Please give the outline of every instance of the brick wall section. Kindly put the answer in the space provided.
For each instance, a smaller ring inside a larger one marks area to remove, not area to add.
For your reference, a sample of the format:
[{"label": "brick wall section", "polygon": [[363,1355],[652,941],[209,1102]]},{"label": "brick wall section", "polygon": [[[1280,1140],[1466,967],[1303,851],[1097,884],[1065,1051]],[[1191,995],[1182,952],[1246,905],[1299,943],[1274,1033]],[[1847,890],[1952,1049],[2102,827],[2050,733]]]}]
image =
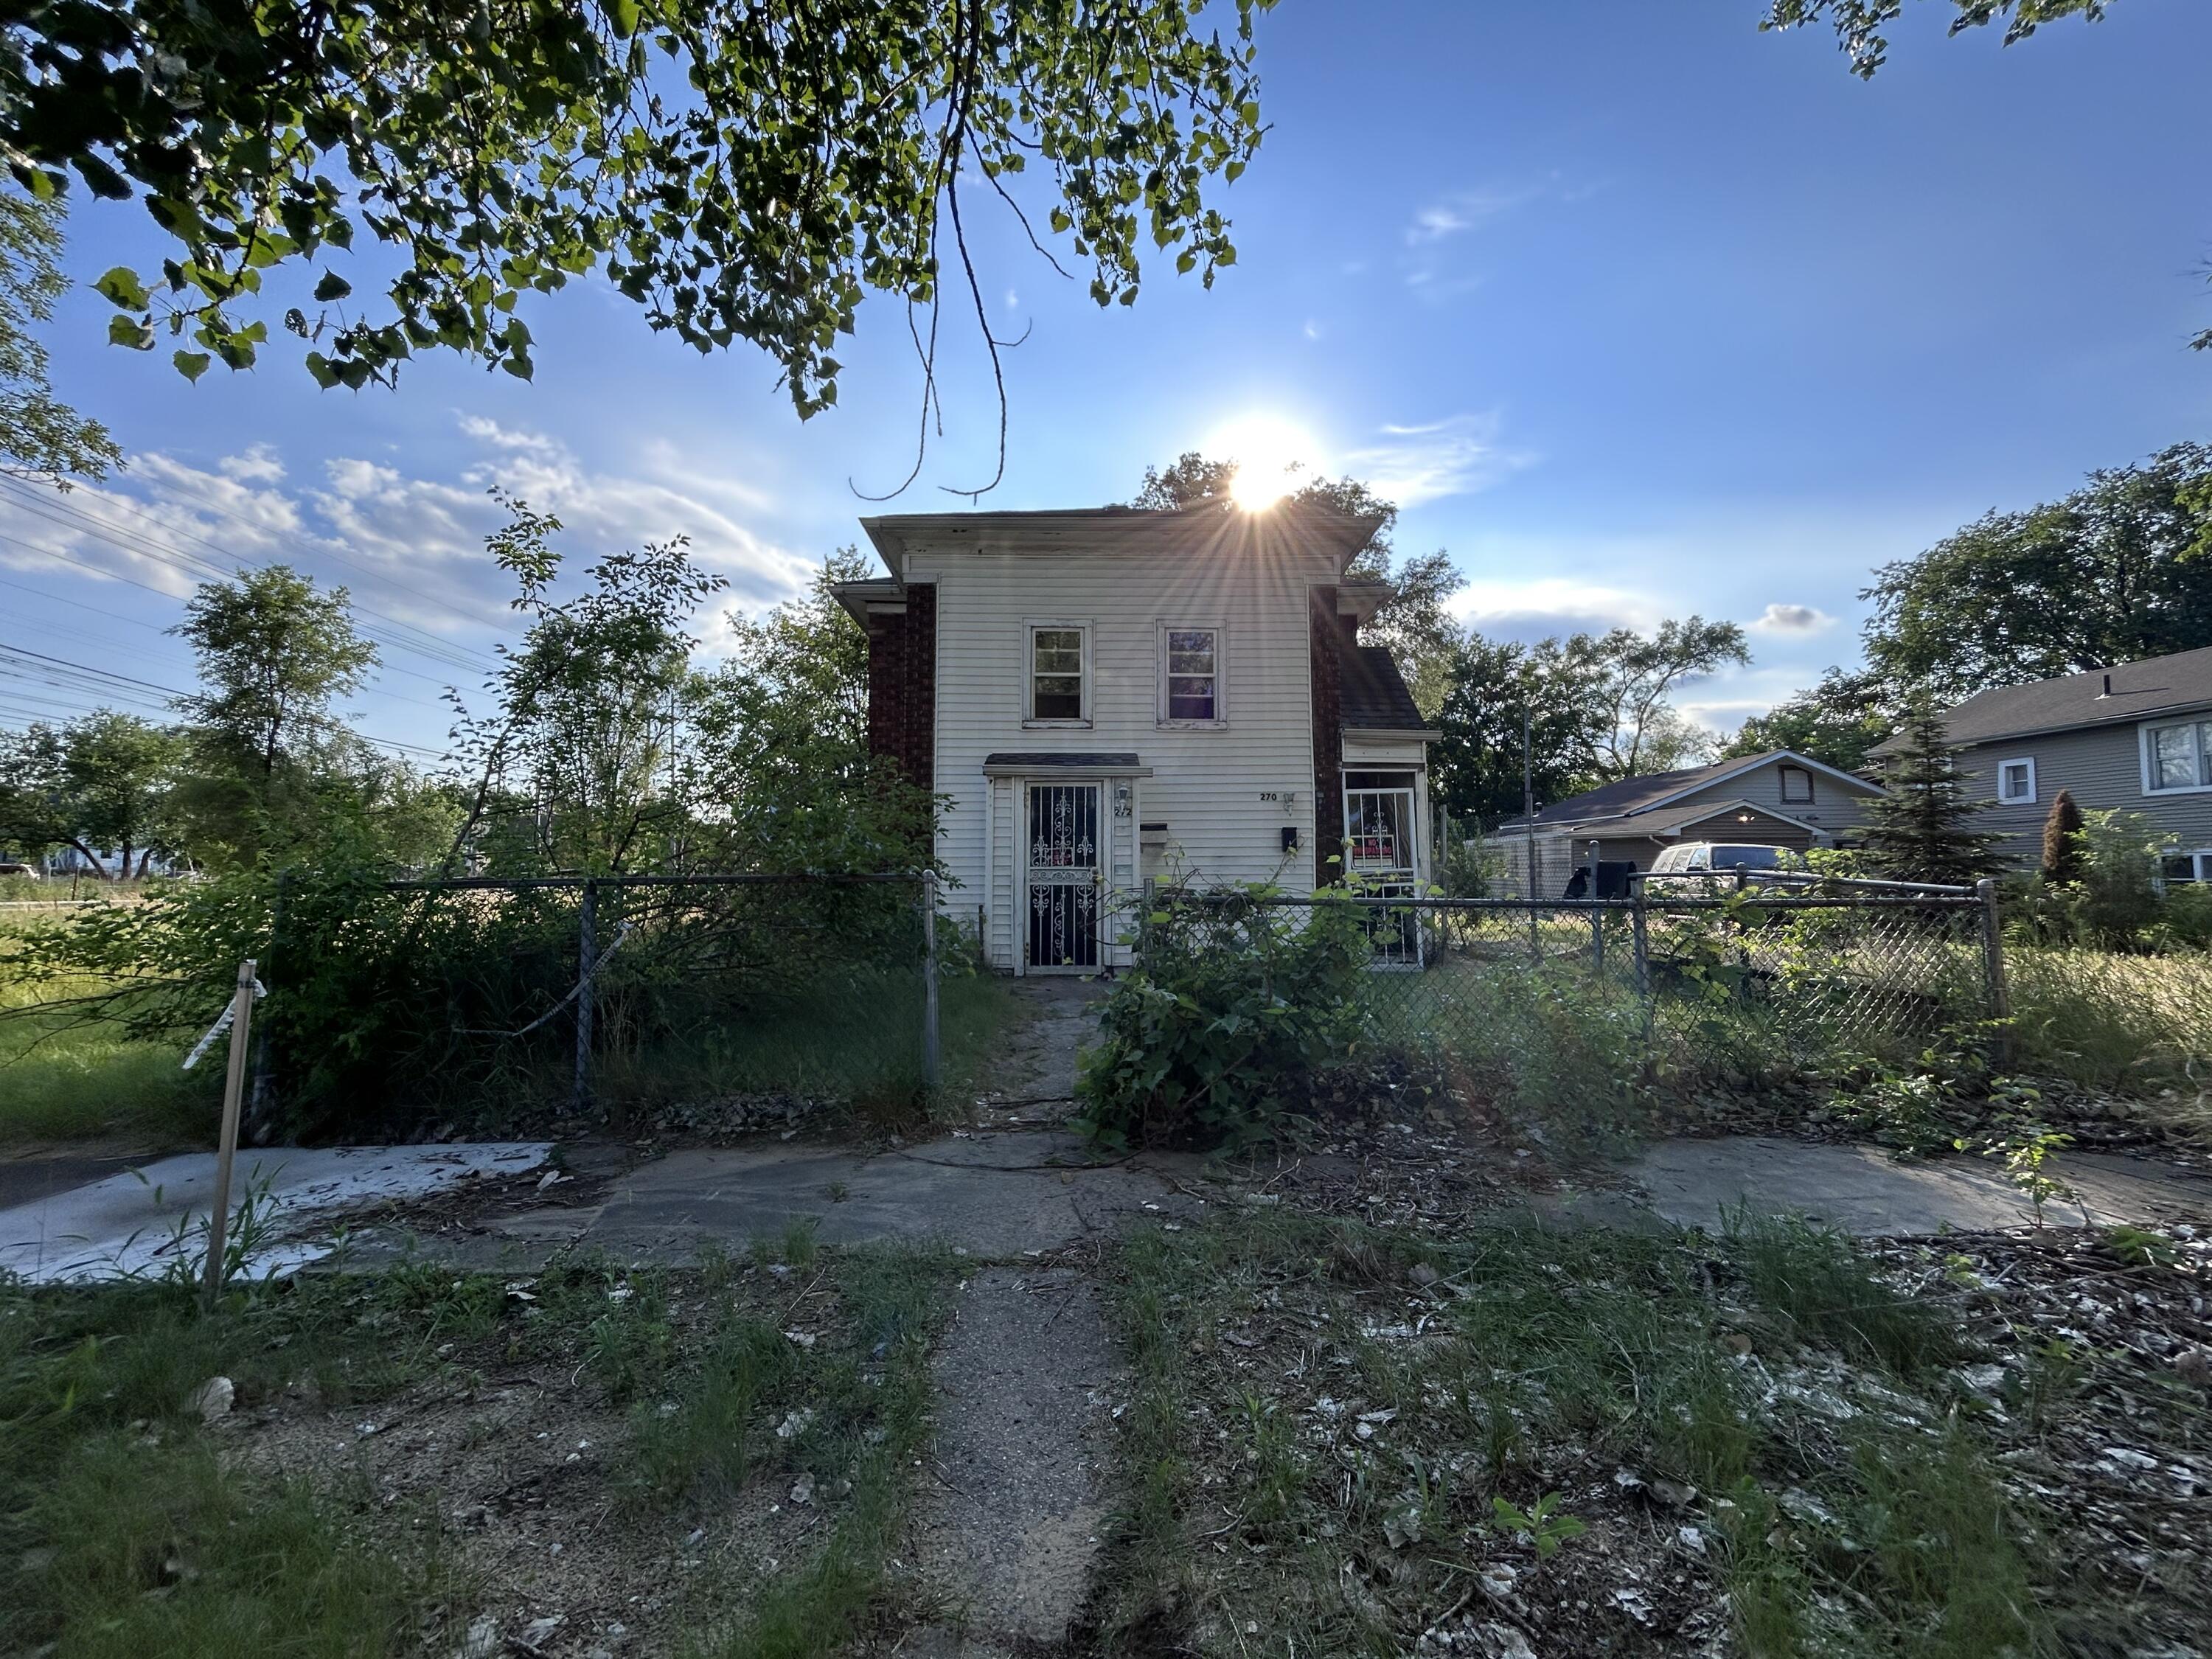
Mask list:
[{"label": "brick wall section", "polygon": [[1340,667],[1346,631],[1337,613],[1337,588],[1332,585],[1310,589],[1310,652],[1315,788],[1314,801],[1316,884],[1327,884],[1342,880],[1342,721],[1340,702]]},{"label": "brick wall section", "polygon": [[917,583],[908,587],[903,614],[874,615],[869,619],[868,744],[871,755],[891,757],[905,778],[925,789],[933,789],[936,586]]}]

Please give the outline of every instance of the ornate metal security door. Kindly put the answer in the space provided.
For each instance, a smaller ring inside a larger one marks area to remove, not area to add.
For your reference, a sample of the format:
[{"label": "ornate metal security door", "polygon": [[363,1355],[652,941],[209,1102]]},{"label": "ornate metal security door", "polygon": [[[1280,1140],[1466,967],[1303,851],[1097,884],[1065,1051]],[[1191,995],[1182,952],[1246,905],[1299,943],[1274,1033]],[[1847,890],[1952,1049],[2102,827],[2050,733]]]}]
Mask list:
[{"label": "ornate metal security door", "polygon": [[1101,786],[1096,783],[1029,785],[1028,791],[1026,966],[1033,969],[1094,969],[1100,964],[1100,915],[1102,847]]}]

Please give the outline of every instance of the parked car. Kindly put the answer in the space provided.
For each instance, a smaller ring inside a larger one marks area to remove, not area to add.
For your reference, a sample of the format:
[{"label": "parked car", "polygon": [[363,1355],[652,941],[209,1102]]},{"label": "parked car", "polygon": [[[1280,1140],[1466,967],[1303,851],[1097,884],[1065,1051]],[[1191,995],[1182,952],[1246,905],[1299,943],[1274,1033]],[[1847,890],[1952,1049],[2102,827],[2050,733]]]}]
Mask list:
[{"label": "parked car", "polygon": [[1646,875],[1647,890],[1656,895],[1704,896],[1733,889],[1740,878],[1749,878],[1802,866],[1802,856],[1790,848],[1767,844],[1694,842],[1680,843],[1662,850]]},{"label": "parked car", "polygon": [[34,866],[21,862],[0,861],[0,877],[14,877],[36,880],[44,879],[43,872]]}]

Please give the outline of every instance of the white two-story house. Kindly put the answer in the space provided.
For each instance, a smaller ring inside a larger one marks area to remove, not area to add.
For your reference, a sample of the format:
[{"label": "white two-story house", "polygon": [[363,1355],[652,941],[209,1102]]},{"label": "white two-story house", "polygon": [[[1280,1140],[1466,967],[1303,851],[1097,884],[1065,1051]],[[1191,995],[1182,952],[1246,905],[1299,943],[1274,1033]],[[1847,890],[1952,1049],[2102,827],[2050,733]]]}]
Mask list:
[{"label": "white two-story house", "polygon": [[1012,973],[1089,972],[1125,963],[1132,905],[1148,880],[1272,881],[1297,894],[1353,874],[1400,889],[1428,878],[1427,730],[1389,652],[1358,641],[1358,627],[1390,595],[1387,586],[1345,577],[1374,524],[1283,505],[1255,514],[1213,506],[1164,513],[1125,508],[886,516],[862,522],[890,574],[837,590],[870,638],[870,747],[942,799],[939,852],[956,884],[944,908],[978,930],[988,962]]}]

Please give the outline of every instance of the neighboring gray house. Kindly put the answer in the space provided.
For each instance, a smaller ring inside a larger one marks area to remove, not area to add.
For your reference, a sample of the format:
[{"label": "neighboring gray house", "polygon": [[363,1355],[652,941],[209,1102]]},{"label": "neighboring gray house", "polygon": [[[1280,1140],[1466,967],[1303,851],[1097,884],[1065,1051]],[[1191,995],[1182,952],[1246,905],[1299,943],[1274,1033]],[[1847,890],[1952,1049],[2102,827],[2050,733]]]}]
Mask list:
[{"label": "neighboring gray house", "polygon": [[1997,803],[1979,821],[2009,837],[2004,850],[2025,866],[2039,859],[2041,830],[2057,792],[2067,788],[2082,809],[2117,809],[2142,814],[2168,837],[2161,870],[2167,881],[2212,880],[2212,647],[1981,693],[1947,712],[1943,724],[1964,769],[1980,782],[1979,794]]},{"label": "neighboring gray house", "polygon": [[[1645,871],[1668,846],[1698,841],[1764,844],[1799,850],[1835,845],[1857,830],[1866,802],[1883,793],[1878,785],[1793,751],[1776,750],[1707,766],[1619,781],[1543,808],[1534,816],[1535,895],[1555,897],[1587,857],[1589,842],[1597,841],[1601,862],[1629,862]],[[1518,817],[1497,826],[1492,842],[1504,860],[1504,882],[1517,891],[1527,883],[1528,823]]]}]

